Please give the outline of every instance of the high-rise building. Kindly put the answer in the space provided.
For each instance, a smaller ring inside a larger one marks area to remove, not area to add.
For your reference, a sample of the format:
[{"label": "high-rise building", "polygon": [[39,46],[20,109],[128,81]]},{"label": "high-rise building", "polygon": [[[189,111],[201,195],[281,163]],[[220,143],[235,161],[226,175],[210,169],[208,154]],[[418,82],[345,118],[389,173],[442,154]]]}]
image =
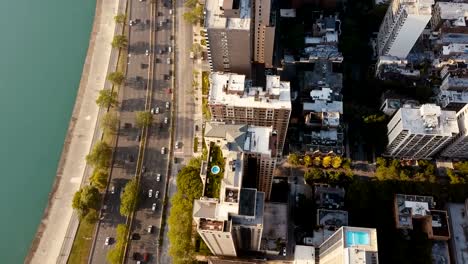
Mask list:
[{"label": "high-rise building", "polygon": [[468,104],[464,104],[466,105],[456,114],[458,125],[459,130],[459,134],[454,137],[452,141],[448,146],[442,153],[442,156],[450,158],[468,159]]},{"label": "high-rise building", "polygon": [[371,228],[352,227],[344,226],[339,229],[319,246],[319,264],[378,264],[378,257],[377,234],[376,230]]},{"label": "high-rise building", "polygon": [[[196,223],[198,232],[210,250],[215,255],[236,256],[242,251],[259,251],[263,229],[264,193],[260,192],[253,188],[243,188],[242,185],[244,170],[244,152],[229,151],[225,157],[225,168],[216,170],[207,167],[207,162],[202,163],[201,176],[204,187],[204,196],[198,200],[194,200],[193,216]],[[218,198],[210,197],[206,197],[206,186],[210,184],[206,174],[208,169],[212,172],[223,173]]]},{"label": "high-rise building", "polygon": [[390,121],[387,126],[388,145],[385,155],[390,157],[406,159],[430,159],[450,143],[453,138],[457,135],[459,131],[455,112],[442,110],[437,106],[433,104],[426,104],[419,107],[403,107],[398,110]]},{"label": "high-rise building", "polygon": [[253,60],[258,63],[263,63],[267,69],[273,67],[273,57],[275,33],[275,22],[272,18],[271,13],[272,10],[271,5],[271,0],[253,0],[255,8],[254,24],[254,58]]},{"label": "high-rise building", "polygon": [[271,151],[273,156],[281,156],[285,140],[291,112],[290,82],[281,81],[279,76],[268,75],[266,79],[266,88],[260,87],[252,87],[250,81],[246,80],[245,75],[229,73],[221,73],[217,72],[210,75],[211,85],[208,100],[211,113],[211,119],[214,121],[236,124],[246,124],[250,125],[271,127],[273,128],[272,135]]},{"label": "high-rise building", "polygon": [[273,136],[271,127],[264,127],[244,125],[234,125],[217,122],[207,122],[205,125],[205,142],[207,145],[214,144],[220,146],[224,156],[228,155],[230,151],[239,151],[245,153],[244,166],[246,169],[244,180],[243,187],[249,187],[256,188],[260,191],[265,193],[266,200],[270,199],[273,177],[273,172],[276,165],[277,157],[272,155],[272,150]]},{"label": "high-rise building", "polygon": [[205,35],[207,44],[208,58],[210,66],[212,71],[232,72],[245,75],[250,76],[251,72],[252,52],[252,2],[250,2],[255,0],[206,0],[205,5]]},{"label": "high-rise building", "polygon": [[404,59],[409,53],[431,18],[431,7],[434,3],[434,0],[393,0],[390,5],[380,27],[377,43],[378,51],[378,55],[389,55]]}]

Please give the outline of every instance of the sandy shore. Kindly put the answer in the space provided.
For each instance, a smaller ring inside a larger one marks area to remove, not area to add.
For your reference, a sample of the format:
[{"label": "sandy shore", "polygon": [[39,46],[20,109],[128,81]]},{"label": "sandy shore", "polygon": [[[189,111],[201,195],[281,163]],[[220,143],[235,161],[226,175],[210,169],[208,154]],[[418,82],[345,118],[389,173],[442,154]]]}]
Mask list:
[{"label": "sandy shore", "polygon": [[94,140],[100,138],[100,132],[97,124],[99,109],[95,102],[99,91],[107,85],[106,78],[109,69],[114,70],[117,59],[117,52],[113,51],[110,44],[116,30],[116,25],[113,18],[119,9],[119,0],[96,0],[96,11],[87,54],[77,95],[62,153],[58,166],[56,178],[49,196],[49,201],[26,259],[24,263],[65,263],[78,225],[76,217],[72,210],[71,203],[73,195],[80,187],[83,181],[89,172],[86,168],[85,157],[89,151]]}]

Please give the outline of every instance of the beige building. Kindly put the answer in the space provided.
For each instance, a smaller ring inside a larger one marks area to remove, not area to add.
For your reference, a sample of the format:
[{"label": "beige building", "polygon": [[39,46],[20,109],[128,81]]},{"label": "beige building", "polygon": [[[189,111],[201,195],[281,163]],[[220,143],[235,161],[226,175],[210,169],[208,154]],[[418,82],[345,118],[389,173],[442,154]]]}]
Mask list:
[{"label": "beige building", "polygon": [[273,135],[272,127],[264,127],[244,125],[233,125],[220,122],[207,122],[205,129],[205,142],[208,146],[212,143],[220,146],[224,156],[228,156],[230,151],[237,151],[245,153],[244,168],[250,168],[249,172],[255,171],[257,175],[249,175],[249,177],[256,177],[251,182],[249,187],[256,188],[260,191],[265,193],[266,200],[269,200],[271,192],[273,176],[273,172],[276,165],[277,157],[273,156],[271,151]]},{"label": "beige building", "polygon": [[[252,188],[243,188],[242,183],[244,172],[244,153],[235,151],[231,151],[224,157],[226,165],[222,179],[218,198],[208,197],[204,197],[194,201],[193,216],[198,232],[210,250],[214,255],[237,256],[240,251],[259,251],[263,229],[264,193]],[[205,189],[208,183],[206,175],[207,169],[207,163],[203,162],[201,170],[201,176]]]},{"label": "beige building", "polygon": [[456,113],[459,130],[459,132],[448,146],[442,153],[442,156],[455,159],[455,158],[462,159],[468,159],[468,104],[464,104],[466,105],[459,111]]},{"label": "beige building", "polygon": [[275,27],[273,21],[271,21],[271,0],[253,0],[255,9],[254,24],[254,61],[260,63],[264,63],[266,68],[270,68],[273,67],[273,55],[275,35]]},{"label": "beige building", "polygon": [[339,229],[323,243],[319,246],[319,264],[378,264],[378,257],[377,234],[376,229],[344,226]]},{"label": "beige building", "polygon": [[258,126],[273,127],[271,147],[272,156],[281,156],[285,142],[291,111],[290,82],[281,81],[279,76],[268,75],[266,81],[266,87],[252,87],[250,81],[245,79],[245,75],[215,72],[210,75],[210,83],[211,85],[208,99],[208,103],[211,111],[212,121],[224,122],[234,124],[245,124]]}]

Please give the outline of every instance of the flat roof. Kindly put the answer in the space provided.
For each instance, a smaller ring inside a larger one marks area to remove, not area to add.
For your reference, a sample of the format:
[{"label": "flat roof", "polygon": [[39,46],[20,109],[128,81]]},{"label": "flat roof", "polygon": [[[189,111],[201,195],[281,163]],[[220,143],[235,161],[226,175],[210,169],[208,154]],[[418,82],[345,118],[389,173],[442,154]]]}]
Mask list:
[{"label": "flat roof", "polygon": [[294,255],[294,264],[315,264],[315,248],[311,246],[307,246],[297,245],[295,246]]},{"label": "flat roof", "polygon": [[440,12],[440,15],[441,19],[449,19],[449,20],[453,19],[457,19],[461,17],[468,17],[468,4],[466,3],[443,2],[437,2],[436,4],[436,8],[439,8]]},{"label": "flat roof", "polygon": [[205,0],[205,28],[224,28],[229,29],[250,30],[252,14],[251,9],[251,0],[239,0],[239,17],[225,17],[223,9],[222,9],[224,1],[222,0]]},{"label": "flat roof", "polygon": [[273,131],[272,127],[249,126],[248,131],[244,145],[244,150],[249,152],[256,153],[266,154],[271,156],[270,141],[271,136]]},{"label": "flat roof", "polygon": [[336,227],[338,228],[342,226],[347,226],[348,224],[348,211],[336,210],[318,209],[317,212],[317,221],[318,225],[321,225],[325,227]]},{"label": "flat roof", "polygon": [[[429,103],[417,108],[404,106],[398,110],[394,117],[395,118],[401,118],[402,127],[410,133],[415,134],[432,135],[451,136],[459,132],[455,111],[451,111],[441,110],[439,107]],[[432,111],[423,111],[428,109]],[[425,106],[431,106],[428,108]],[[388,123],[392,125],[392,122]]]},{"label": "flat roof", "polygon": [[255,206],[257,190],[253,189],[246,188],[242,188],[240,194],[240,203],[239,214],[241,215],[254,216],[255,214]]},{"label": "flat roof", "polygon": [[[231,219],[233,224],[239,225],[252,226],[256,226],[263,225],[264,217],[264,211],[265,195],[263,192],[259,192],[254,189],[250,189],[255,191],[255,197],[250,196],[249,198],[253,198],[247,206],[247,203],[243,209],[242,202],[243,204],[242,197],[243,197],[242,190],[244,189],[241,189],[241,199],[240,212],[244,210],[245,214],[231,215]],[[244,201],[247,202],[247,199]],[[254,215],[249,215],[252,214]]]},{"label": "flat roof", "polygon": [[276,244],[277,241],[287,241],[288,225],[288,205],[284,203],[276,203],[266,202],[264,208],[264,231],[263,229],[261,248],[263,250],[276,250],[277,247]]},{"label": "flat roof", "polygon": [[468,213],[464,204],[460,203],[448,203],[447,206],[449,217],[451,223],[452,237],[450,241],[452,249],[452,257],[456,260],[455,263],[468,263]]},{"label": "flat roof", "polygon": [[249,82],[245,81],[245,76],[237,74],[231,73],[215,72],[210,75],[211,85],[208,99],[210,104],[220,104],[230,106],[257,108],[290,109],[291,109],[290,82],[281,81],[279,76],[268,75],[266,79],[266,89],[259,87],[251,87]]}]

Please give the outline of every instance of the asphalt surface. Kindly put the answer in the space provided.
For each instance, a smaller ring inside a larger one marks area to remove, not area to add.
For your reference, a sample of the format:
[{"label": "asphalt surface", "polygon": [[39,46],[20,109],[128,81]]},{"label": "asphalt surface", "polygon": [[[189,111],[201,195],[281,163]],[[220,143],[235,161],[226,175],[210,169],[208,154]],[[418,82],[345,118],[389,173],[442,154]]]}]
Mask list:
[{"label": "asphalt surface", "polygon": [[[126,218],[121,216],[119,211],[121,191],[127,182],[135,176],[139,145],[138,136],[143,132],[135,127],[135,112],[144,110],[147,93],[147,88],[152,89],[153,101],[152,106],[160,106],[160,114],[155,114],[155,121],[148,131],[148,139],[145,152],[143,165],[146,169],[141,178],[141,195],[142,199],[135,215],[135,219],[132,226],[133,232],[141,234],[139,242],[130,244],[130,258],[135,250],[146,252],[154,252],[157,230],[153,227],[152,234],[148,234],[146,230],[148,225],[156,225],[161,215],[161,205],[154,197],[156,191],[163,189],[166,176],[164,172],[166,170],[169,141],[169,122],[160,126],[166,116],[170,121],[170,113],[164,104],[171,99],[171,95],[165,93],[170,84],[170,80],[164,80],[162,74],[168,74],[171,65],[166,64],[155,64],[152,86],[148,88],[149,81],[149,64],[155,62],[156,51],[150,51],[150,34],[151,22],[155,20],[150,15],[150,1],[130,0],[129,5],[128,19],[133,20],[140,19],[137,23],[130,27],[129,40],[129,54],[126,81],[119,94],[120,106],[120,119],[121,125],[118,137],[110,183],[109,191],[106,195],[104,202],[104,217],[100,220],[94,248],[91,253],[90,259],[91,263],[106,263],[106,257],[108,250],[114,246],[117,225],[126,223]],[[165,24],[156,35],[157,43],[154,48],[168,47],[170,35],[170,25]],[[153,189],[153,199],[148,199],[148,189]],[[157,209],[154,213],[151,209],[152,203],[157,203]],[[112,238],[109,246],[104,245],[107,237]],[[161,173],[160,182],[156,182],[156,173]],[[149,263],[156,263],[155,258],[151,255]],[[161,147],[166,147],[166,153],[161,155]],[[160,58],[167,58],[166,51]],[[114,186],[114,193],[110,192]],[[145,55],[147,49],[149,54]]]},{"label": "asphalt surface", "polygon": [[[192,25],[185,22],[182,17],[186,9],[183,5],[184,1],[178,0],[174,2],[174,9],[176,18],[175,22],[176,46],[175,54],[176,66],[176,99],[175,104],[176,110],[175,133],[175,141],[180,142],[182,147],[174,150],[174,155],[180,162],[172,165],[172,169],[168,184],[167,195],[168,196],[166,218],[170,215],[170,199],[176,191],[176,176],[178,171],[193,155],[193,142],[195,122],[201,120],[194,120],[195,102],[192,86],[193,74],[193,60],[189,58],[190,51],[193,41]],[[168,228],[167,224],[163,234],[163,242],[160,254],[160,264],[171,263],[171,259],[168,254],[169,248],[169,242],[167,234]]]}]

